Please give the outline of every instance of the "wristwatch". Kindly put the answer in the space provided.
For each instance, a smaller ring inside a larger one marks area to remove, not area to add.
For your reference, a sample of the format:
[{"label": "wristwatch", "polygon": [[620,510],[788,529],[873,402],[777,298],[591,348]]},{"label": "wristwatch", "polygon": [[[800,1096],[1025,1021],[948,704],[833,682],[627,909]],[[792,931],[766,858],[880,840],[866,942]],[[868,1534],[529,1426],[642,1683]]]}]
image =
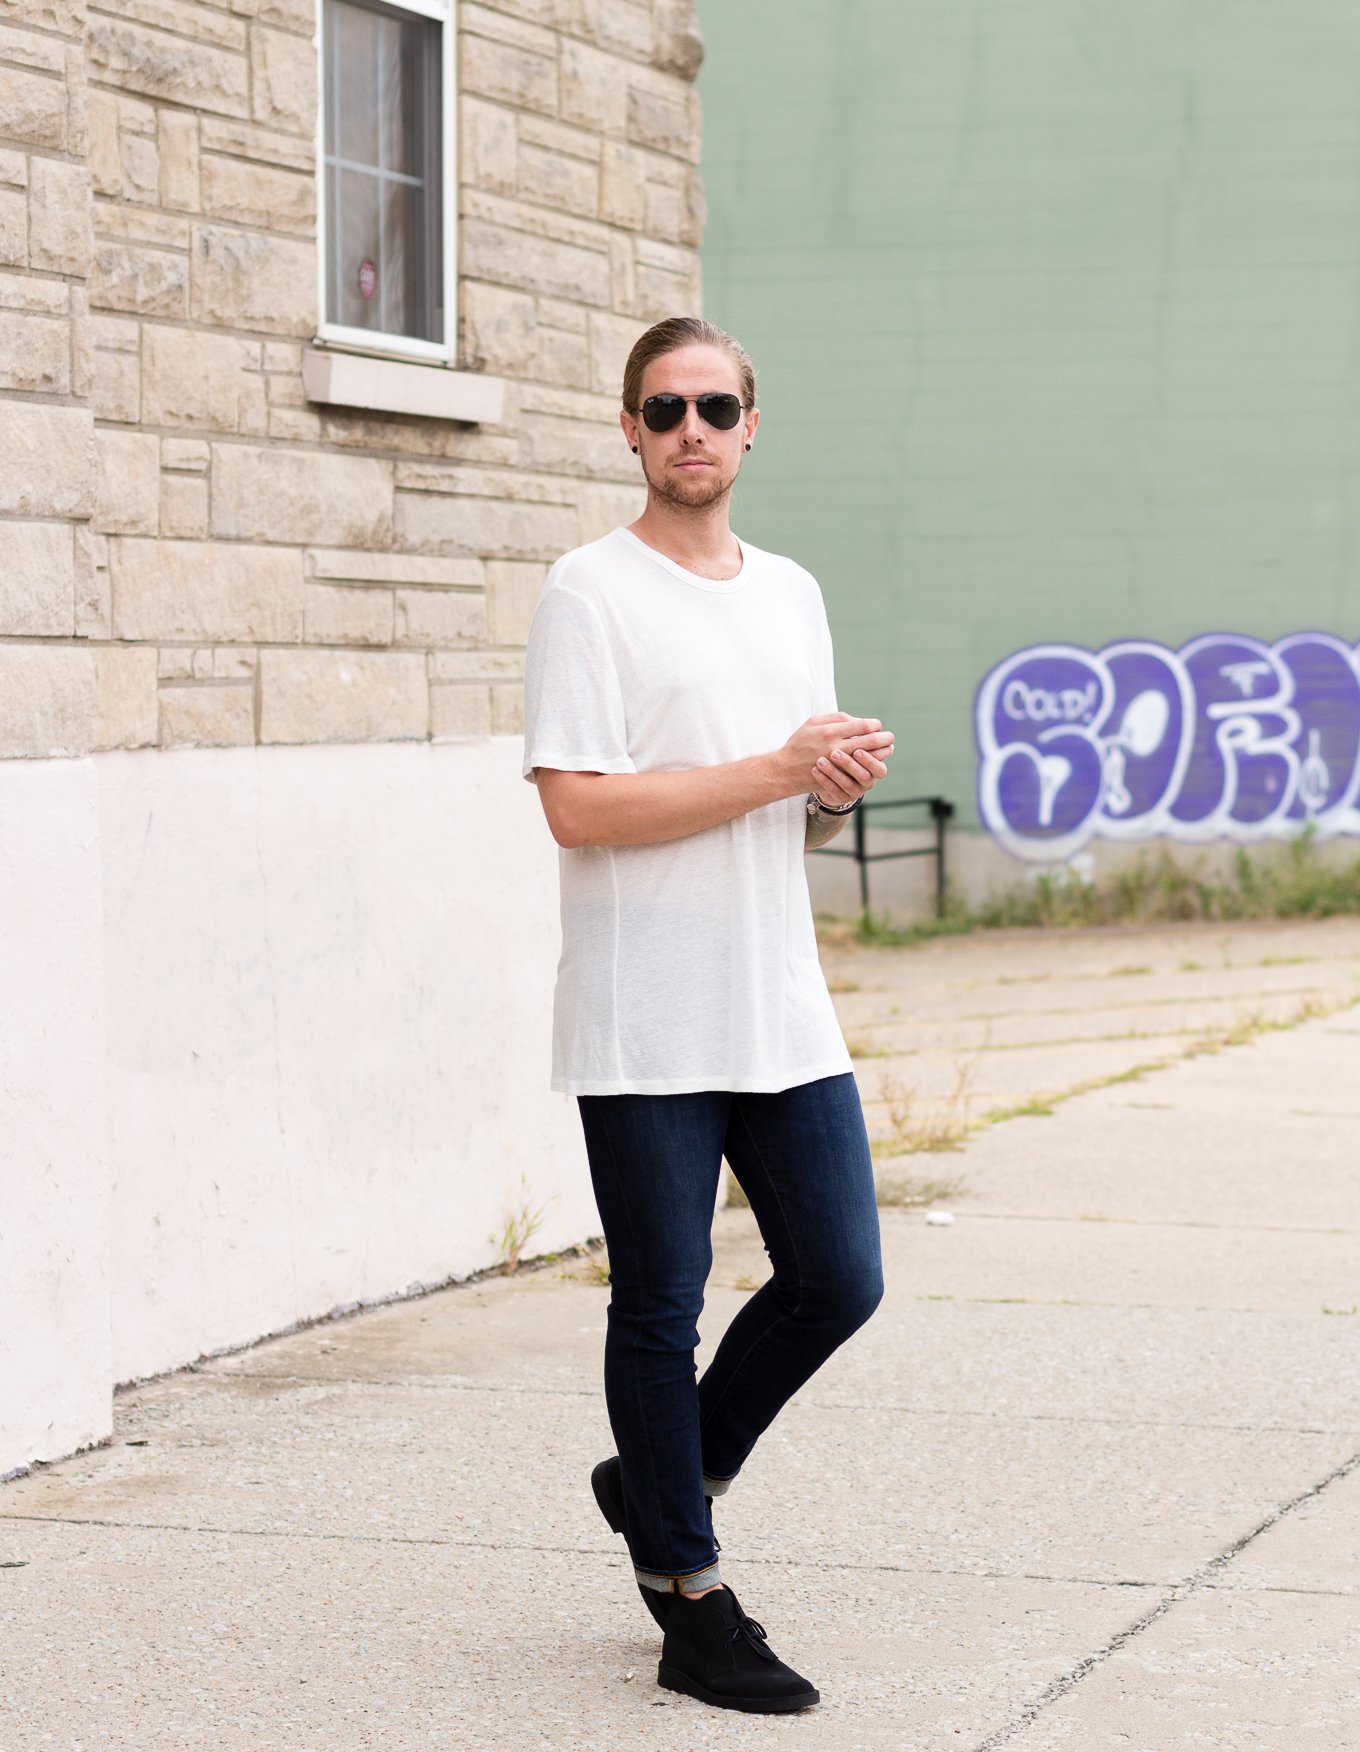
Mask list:
[{"label": "wristwatch", "polygon": [[848,814],[859,806],[863,799],[858,797],[846,805],[833,807],[824,804],[815,792],[808,795],[806,809],[809,817],[815,817],[819,814],[836,816]]}]

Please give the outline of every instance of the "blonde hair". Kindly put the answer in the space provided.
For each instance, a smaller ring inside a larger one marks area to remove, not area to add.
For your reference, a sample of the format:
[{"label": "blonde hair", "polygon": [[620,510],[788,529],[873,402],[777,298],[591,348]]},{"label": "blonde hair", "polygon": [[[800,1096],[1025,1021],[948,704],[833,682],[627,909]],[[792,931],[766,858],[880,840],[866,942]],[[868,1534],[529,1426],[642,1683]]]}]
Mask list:
[{"label": "blonde hair", "polygon": [[646,330],[635,343],[625,365],[622,390],[622,405],[627,412],[635,414],[640,408],[642,378],[648,365],[658,358],[690,345],[709,345],[726,352],[737,366],[740,374],[742,403],[748,409],[754,407],[756,395],[755,371],[751,360],[738,341],[727,332],[699,317],[681,316],[664,319]]}]

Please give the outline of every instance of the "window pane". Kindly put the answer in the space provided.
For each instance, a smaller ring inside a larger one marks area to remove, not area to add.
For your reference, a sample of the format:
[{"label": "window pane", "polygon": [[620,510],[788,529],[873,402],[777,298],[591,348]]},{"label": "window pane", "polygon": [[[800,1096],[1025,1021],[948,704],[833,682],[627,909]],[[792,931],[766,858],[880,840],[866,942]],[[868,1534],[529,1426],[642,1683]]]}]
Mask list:
[{"label": "window pane", "polygon": [[340,235],[336,254],[340,268],[339,300],[334,319],[343,325],[383,331],[379,281],[371,283],[364,263],[372,263],[375,271],[382,258],[379,225],[379,182],[373,176],[343,169],[335,175]]},{"label": "window pane", "polygon": [[393,20],[384,20],[377,63],[378,113],[382,136],[382,163],[389,169],[409,175],[418,175],[420,167],[415,131],[417,104],[414,75],[417,57],[409,52],[403,56],[401,39],[402,27]]},{"label": "window pane", "polygon": [[443,339],[440,212],[440,25],[433,21],[355,0],[326,0],[326,47],[327,319],[346,326],[436,341]]},{"label": "window pane", "polygon": [[372,165],[378,163],[377,107],[375,102],[374,69],[378,31],[381,21],[377,15],[355,4],[334,4],[328,10],[336,22],[334,41],[334,62],[336,97],[334,112],[338,124],[335,150],[341,158]]},{"label": "window pane", "polygon": [[383,290],[386,321],[400,332],[411,332],[415,317],[412,289],[413,276],[408,261],[408,241],[414,237],[409,186],[389,183],[384,185],[385,193],[383,233],[384,259]]}]

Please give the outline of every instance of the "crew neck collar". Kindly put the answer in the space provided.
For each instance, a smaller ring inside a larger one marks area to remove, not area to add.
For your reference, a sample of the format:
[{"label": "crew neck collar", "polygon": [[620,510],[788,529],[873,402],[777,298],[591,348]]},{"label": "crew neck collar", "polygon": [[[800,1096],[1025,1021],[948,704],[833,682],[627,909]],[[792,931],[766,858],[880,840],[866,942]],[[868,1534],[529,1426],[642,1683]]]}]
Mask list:
[{"label": "crew neck collar", "polygon": [[737,538],[743,564],[737,575],[730,579],[720,580],[706,578],[680,565],[664,554],[643,541],[625,526],[619,526],[615,533],[621,536],[638,551],[682,581],[696,588],[715,593],[732,593],[740,589],[750,570],[751,558],[749,547]]}]

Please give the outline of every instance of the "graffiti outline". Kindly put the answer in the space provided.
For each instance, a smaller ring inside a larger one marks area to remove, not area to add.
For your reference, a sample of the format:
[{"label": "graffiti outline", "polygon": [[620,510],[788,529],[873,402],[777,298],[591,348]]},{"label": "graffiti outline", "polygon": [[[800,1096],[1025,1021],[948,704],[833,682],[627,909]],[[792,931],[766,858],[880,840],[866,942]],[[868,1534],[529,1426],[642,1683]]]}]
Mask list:
[{"label": "graffiti outline", "polygon": [[1220,837],[1245,842],[1297,832],[1306,824],[1319,834],[1360,834],[1360,647],[1324,632],[1289,633],[1270,645],[1240,633],[1203,633],[1174,650],[1149,639],[1120,639],[1095,650],[1063,642],[1040,643],[1010,654],[984,677],[975,699],[979,814],[984,826],[1005,849],[1025,861],[1065,861],[1097,837],[1126,842],[1163,836],[1195,845]]}]

